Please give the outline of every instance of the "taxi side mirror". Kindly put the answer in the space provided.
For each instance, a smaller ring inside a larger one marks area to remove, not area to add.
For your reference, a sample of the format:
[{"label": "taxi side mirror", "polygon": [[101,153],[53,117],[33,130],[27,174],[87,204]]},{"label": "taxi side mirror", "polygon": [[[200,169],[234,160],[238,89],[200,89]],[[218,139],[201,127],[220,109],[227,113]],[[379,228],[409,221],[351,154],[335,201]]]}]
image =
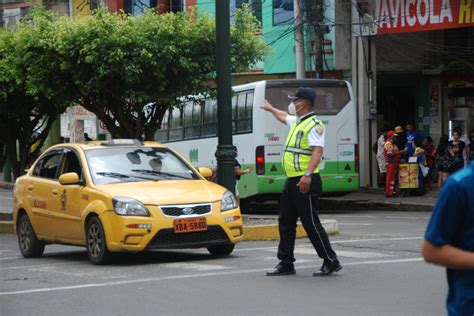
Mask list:
[{"label": "taxi side mirror", "polygon": [[59,178],[59,183],[62,185],[68,185],[79,184],[80,182],[78,174],[74,172],[69,172],[71,173],[66,173],[61,175]]},{"label": "taxi side mirror", "polygon": [[199,173],[205,178],[208,179],[212,176],[213,172],[212,174],[212,169],[205,167],[199,167],[198,169]]}]

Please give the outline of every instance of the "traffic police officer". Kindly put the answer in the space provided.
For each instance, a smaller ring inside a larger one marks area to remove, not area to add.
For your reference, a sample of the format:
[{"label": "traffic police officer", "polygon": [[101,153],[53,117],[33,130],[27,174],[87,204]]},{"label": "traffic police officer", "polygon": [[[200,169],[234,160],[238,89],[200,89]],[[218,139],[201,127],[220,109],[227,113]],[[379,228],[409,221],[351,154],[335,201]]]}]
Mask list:
[{"label": "traffic police officer", "polygon": [[322,192],[322,186],[318,166],[323,155],[324,141],[324,125],[316,116],[313,111],[313,107],[316,95],[314,88],[300,87],[295,95],[289,97],[292,101],[288,108],[289,115],[284,111],[275,108],[267,100],[262,108],[273,114],[278,121],[290,126],[290,131],[284,149],[283,164],[287,179],[281,196],[279,222],[280,241],[277,256],[280,262],[272,271],[267,272],[267,276],[294,274],[294,249],[296,233],[297,220],[300,216],[304,228],[319,257],[325,261],[319,271],[314,273],[313,276],[328,275],[338,271],[342,268],[330,243],[326,232],[321,224],[318,216],[319,204],[319,198]]}]

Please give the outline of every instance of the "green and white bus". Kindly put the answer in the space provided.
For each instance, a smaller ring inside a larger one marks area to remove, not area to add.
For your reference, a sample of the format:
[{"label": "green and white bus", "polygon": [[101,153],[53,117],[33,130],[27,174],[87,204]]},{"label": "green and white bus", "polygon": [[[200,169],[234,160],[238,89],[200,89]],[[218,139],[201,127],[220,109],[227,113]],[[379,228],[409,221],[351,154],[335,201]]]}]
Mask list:
[{"label": "green and white bus", "polygon": [[[235,94],[232,99],[233,131],[233,141],[238,150],[238,160],[244,169],[250,165],[254,168],[252,172],[242,177],[238,187],[241,198],[257,197],[263,198],[280,193],[286,178],[281,164],[284,145],[289,128],[279,122],[269,113],[260,108],[266,99],[276,107],[286,110],[289,103],[288,95],[295,93],[298,87],[303,86],[315,88],[316,96],[314,110],[319,119],[326,125],[326,135],[324,153],[320,168],[323,185],[323,192],[346,192],[357,191],[359,187],[357,117],[357,111],[350,84],[341,80],[316,80],[312,79],[290,80],[261,81],[232,87]],[[183,107],[170,109],[165,115],[161,129],[156,134],[156,141],[166,143],[185,157],[197,167],[206,166],[214,168],[217,164],[215,154],[217,143],[217,104],[215,99],[204,99],[200,102],[188,102]]]}]

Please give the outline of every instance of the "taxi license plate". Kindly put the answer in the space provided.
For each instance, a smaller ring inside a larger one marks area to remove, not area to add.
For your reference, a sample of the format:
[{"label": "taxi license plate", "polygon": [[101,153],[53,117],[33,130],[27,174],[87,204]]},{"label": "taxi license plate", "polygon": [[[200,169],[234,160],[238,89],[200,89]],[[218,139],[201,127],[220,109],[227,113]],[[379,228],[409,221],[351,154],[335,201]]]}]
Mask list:
[{"label": "taxi license plate", "polygon": [[174,232],[177,233],[182,233],[199,231],[203,231],[207,230],[207,225],[206,218],[202,217],[199,217],[195,218],[179,219],[174,221]]}]

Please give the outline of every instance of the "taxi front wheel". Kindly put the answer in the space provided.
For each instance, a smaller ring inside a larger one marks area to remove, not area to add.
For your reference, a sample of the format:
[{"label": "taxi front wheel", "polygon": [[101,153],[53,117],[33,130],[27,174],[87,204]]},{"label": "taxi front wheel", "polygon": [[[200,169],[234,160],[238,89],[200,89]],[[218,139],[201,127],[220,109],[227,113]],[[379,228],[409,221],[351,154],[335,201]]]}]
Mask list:
[{"label": "taxi front wheel", "polygon": [[26,258],[32,258],[39,257],[44,253],[45,245],[43,241],[38,240],[28,217],[25,213],[20,218],[18,222],[18,228],[17,232],[19,245],[22,256]]},{"label": "taxi front wheel", "polygon": [[92,217],[87,224],[86,231],[86,239],[87,251],[88,257],[91,263],[97,265],[101,265],[105,264],[109,262],[112,254],[108,251],[106,243],[105,234],[102,225],[100,221],[97,217]]},{"label": "taxi front wheel", "polygon": [[207,248],[209,252],[211,255],[222,256],[226,256],[232,253],[234,249],[235,245],[233,244],[221,244],[223,245],[218,245],[209,247]]}]

